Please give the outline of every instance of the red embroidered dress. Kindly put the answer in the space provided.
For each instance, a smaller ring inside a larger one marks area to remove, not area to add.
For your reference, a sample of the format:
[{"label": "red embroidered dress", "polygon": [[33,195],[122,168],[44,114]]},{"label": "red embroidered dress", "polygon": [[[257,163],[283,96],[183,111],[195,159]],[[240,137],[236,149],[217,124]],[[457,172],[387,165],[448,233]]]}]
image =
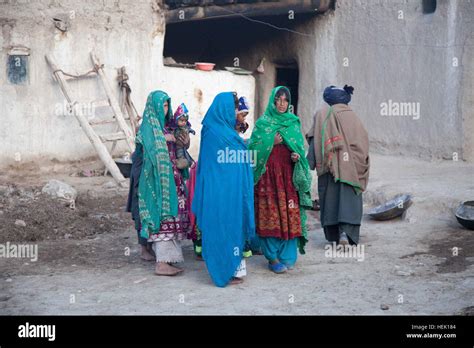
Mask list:
[{"label": "red embroidered dress", "polygon": [[302,235],[298,193],[295,188],[292,181],[294,164],[291,159],[291,152],[284,144],[280,144],[274,146],[266,164],[266,170],[259,180],[255,188],[255,200],[256,228],[257,234],[261,237],[273,237],[285,240],[293,239]]}]

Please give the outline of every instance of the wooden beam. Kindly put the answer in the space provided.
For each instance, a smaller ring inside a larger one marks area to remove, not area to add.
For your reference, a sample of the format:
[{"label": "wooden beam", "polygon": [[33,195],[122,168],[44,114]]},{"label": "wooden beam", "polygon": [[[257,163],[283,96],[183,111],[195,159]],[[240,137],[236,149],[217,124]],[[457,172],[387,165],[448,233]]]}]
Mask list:
[{"label": "wooden beam", "polygon": [[107,120],[91,121],[89,121],[90,125],[93,126],[103,125],[107,124],[111,124],[116,123],[116,120],[114,119],[109,119]]},{"label": "wooden beam", "polygon": [[282,0],[277,2],[264,2],[240,4],[232,4],[219,6],[213,5],[202,6],[184,7],[171,10],[165,12],[166,23],[177,23],[187,21],[224,18],[233,18],[240,17],[241,14],[249,17],[268,16],[288,14],[291,9],[295,14],[300,13],[311,13],[318,14],[327,11],[331,6],[334,0]]}]

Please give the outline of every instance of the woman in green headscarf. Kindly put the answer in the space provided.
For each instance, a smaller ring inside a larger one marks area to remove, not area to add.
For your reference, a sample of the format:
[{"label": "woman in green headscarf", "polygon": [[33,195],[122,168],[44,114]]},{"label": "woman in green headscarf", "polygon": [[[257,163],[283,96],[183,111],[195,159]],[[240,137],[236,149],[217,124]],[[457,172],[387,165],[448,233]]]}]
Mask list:
[{"label": "woman in green headscarf", "polygon": [[285,87],[280,86],[273,89],[265,112],[257,121],[250,140],[249,149],[254,151],[255,165],[254,169],[255,195],[256,232],[260,238],[263,253],[269,262],[269,269],[276,273],[283,273],[294,267],[297,257],[297,249],[304,255],[304,247],[307,240],[305,223],[306,219],[305,209],[312,208],[312,203],[310,195],[311,179],[308,163],[305,157],[304,142],[299,118],[290,111],[291,98],[290,91]]},{"label": "woman in green headscarf", "polygon": [[[155,91],[149,94],[143,116],[143,120],[136,138],[137,148],[134,156],[142,157],[143,161],[138,184],[138,206],[142,237],[153,243],[153,247],[156,257],[155,274],[160,275],[175,275],[183,271],[179,268],[172,265],[175,263],[184,261],[179,241],[187,238],[189,234],[189,210],[186,204],[186,192],[183,174],[186,178],[186,173],[177,169],[176,164],[175,144],[176,140],[166,125],[172,118],[171,99],[165,92]],[[189,145],[189,138],[180,140]]]}]

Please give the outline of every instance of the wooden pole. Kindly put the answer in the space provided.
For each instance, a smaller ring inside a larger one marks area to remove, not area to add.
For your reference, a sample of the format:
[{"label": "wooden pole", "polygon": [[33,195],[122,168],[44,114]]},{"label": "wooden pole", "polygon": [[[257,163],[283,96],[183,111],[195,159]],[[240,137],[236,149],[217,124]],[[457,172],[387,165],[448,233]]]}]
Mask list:
[{"label": "wooden pole", "polygon": [[127,125],[118,103],[113,94],[112,89],[102,68],[101,69],[100,61],[94,53],[91,53],[91,59],[94,65],[98,68],[97,70],[102,82],[105,91],[118,123],[121,129],[125,134],[127,144],[132,153],[135,149],[134,135],[131,130]]}]

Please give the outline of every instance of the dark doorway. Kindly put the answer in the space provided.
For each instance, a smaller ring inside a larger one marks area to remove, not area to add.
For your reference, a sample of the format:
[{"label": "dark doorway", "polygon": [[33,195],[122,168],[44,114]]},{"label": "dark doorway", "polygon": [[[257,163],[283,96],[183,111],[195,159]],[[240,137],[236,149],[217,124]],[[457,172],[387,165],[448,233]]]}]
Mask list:
[{"label": "dark doorway", "polygon": [[276,86],[286,86],[290,90],[291,96],[291,100],[293,107],[293,111],[297,116],[298,104],[298,94],[299,76],[299,72],[297,66],[293,66],[289,67],[276,67]]},{"label": "dark doorway", "polygon": [[437,1],[435,0],[423,0],[422,3],[423,13],[426,14],[430,14],[435,12],[436,10]]},{"label": "dark doorway", "polygon": [[[256,68],[259,62],[249,58],[255,55],[261,58],[257,52],[262,44],[271,40],[281,34],[273,28],[259,23],[250,22],[243,18],[203,20],[167,24],[164,45],[164,57],[172,57],[176,62],[190,64],[197,62],[210,62],[216,64],[215,70],[233,67],[235,57],[240,58],[239,67],[252,71]],[[268,16],[266,17],[258,17],[258,20],[279,27],[289,27],[287,16]],[[297,20],[301,23],[309,17],[301,15],[302,19]],[[296,21],[290,24],[295,25]],[[283,68],[287,64],[282,64]]]}]

